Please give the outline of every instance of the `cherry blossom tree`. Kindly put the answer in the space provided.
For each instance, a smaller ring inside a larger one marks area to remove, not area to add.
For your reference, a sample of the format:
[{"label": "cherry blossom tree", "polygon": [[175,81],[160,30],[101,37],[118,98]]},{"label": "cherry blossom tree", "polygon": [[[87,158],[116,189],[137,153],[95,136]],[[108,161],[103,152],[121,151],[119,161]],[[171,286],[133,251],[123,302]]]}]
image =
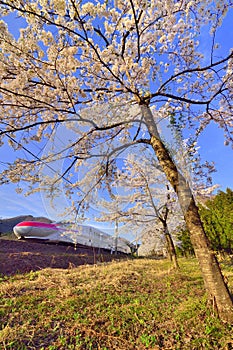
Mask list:
[{"label": "cherry blossom tree", "polygon": [[[184,173],[175,162],[158,127],[159,120],[182,119],[183,123],[190,126],[198,134],[213,120],[225,131],[226,143],[232,143],[232,77],[233,55],[231,50],[223,56],[217,45],[218,32],[231,5],[230,1],[158,0],[142,0],[94,1],[90,2],[71,0],[0,0],[0,8],[3,19],[0,23],[0,77],[1,143],[7,141],[20,155],[1,175],[1,182],[28,182],[35,190],[55,190],[58,184],[65,179],[68,194],[74,192],[82,206],[89,202],[94,192],[103,184],[107,186],[109,177],[114,176],[114,161],[123,150],[137,144],[145,143],[153,150],[171,186],[177,194],[195,252],[201,268],[206,289],[214,302],[221,318],[231,322],[233,318],[232,302],[228,288],[224,281],[218,262],[208,243],[189,182]],[[33,148],[32,144],[40,144],[42,148],[46,146],[46,140],[54,138],[61,125],[74,130],[77,138],[68,141],[62,150],[52,149],[44,155]],[[12,37],[4,21],[11,12],[25,19],[25,27],[21,29],[19,38]],[[44,166],[53,171],[56,159],[64,159],[64,170],[55,173],[54,178],[38,176]],[[210,43],[203,52],[198,45],[205,31],[209,33],[205,41]]]},{"label": "cherry blossom tree", "polygon": [[174,231],[175,227],[181,224],[183,217],[175,196],[174,191],[170,191],[168,183],[164,174],[153,156],[141,147],[136,152],[127,155],[122,166],[116,173],[109,189],[109,198],[98,199],[98,203],[102,209],[99,220],[122,223],[126,225],[122,230],[132,232],[137,231],[137,227],[140,227],[140,239],[145,241],[146,236],[147,246],[149,238],[150,245],[156,246],[156,244],[161,246],[161,235],[165,238],[167,252],[175,268],[179,268],[174,243],[170,232],[169,227]]}]

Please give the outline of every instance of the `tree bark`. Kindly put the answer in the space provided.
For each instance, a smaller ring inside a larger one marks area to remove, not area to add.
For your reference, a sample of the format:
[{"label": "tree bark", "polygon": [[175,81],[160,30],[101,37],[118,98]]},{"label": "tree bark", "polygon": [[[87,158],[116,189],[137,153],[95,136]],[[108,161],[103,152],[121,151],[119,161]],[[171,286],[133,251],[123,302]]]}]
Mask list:
[{"label": "tree bark", "polygon": [[174,243],[166,225],[165,224],[164,231],[166,241],[167,249],[169,257],[174,266],[175,269],[179,269],[179,266],[177,256],[175,249]]},{"label": "tree bark", "polygon": [[147,104],[142,104],[141,109],[151,137],[151,145],[162,168],[168,180],[177,194],[187,227],[190,233],[190,238],[201,269],[204,282],[209,298],[212,302],[220,318],[224,321],[231,323],[233,322],[233,302],[227,285],[224,280],[218,261],[214,253],[211,249],[201,221],[197,206],[191,191],[189,184],[184,177],[178,170],[160,137],[159,133],[151,111]]}]

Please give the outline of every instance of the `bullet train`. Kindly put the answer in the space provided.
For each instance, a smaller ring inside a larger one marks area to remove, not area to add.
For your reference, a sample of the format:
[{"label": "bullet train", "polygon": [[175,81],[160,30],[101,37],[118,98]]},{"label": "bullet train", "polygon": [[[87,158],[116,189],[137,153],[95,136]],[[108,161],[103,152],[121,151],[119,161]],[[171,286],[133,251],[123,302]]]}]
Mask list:
[{"label": "bullet train", "polygon": [[18,239],[24,238],[28,238],[47,239],[52,242],[53,241],[66,242],[76,244],[81,244],[87,246],[102,248],[110,250],[111,252],[116,251],[122,252],[127,254],[131,252],[131,246],[130,242],[123,238],[109,235],[101,231],[96,228],[91,226],[79,225],[75,225],[75,229],[73,229],[72,225],[38,222],[36,221],[23,221],[14,226],[13,231],[15,235]]}]

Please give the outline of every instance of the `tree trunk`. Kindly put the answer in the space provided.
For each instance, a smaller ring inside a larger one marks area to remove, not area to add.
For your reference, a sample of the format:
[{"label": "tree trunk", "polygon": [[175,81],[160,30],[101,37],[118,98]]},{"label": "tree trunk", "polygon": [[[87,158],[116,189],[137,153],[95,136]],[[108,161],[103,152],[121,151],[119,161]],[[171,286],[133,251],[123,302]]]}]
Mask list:
[{"label": "tree trunk", "polygon": [[233,304],[229,290],[224,280],[219,264],[215,255],[211,249],[201,221],[197,206],[193,197],[189,184],[183,176],[178,170],[164,144],[160,138],[157,127],[150,109],[147,104],[142,104],[141,109],[151,137],[151,145],[155,152],[157,158],[168,180],[177,194],[187,227],[190,233],[190,238],[197,258],[201,269],[204,282],[209,298],[212,302],[217,311],[220,318],[224,321],[231,323],[233,322]]},{"label": "tree trunk", "polygon": [[164,230],[166,242],[168,254],[170,259],[173,264],[175,269],[179,269],[179,263],[178,265],[177,255],[176,253],[174,244],[171,236],[169,232],[167,227],[165,227]]}]

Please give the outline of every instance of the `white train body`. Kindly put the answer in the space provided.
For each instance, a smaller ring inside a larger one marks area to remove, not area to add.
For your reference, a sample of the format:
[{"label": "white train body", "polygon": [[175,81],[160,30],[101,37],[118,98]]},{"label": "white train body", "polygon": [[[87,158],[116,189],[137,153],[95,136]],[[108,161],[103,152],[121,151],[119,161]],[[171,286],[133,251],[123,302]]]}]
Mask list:
[{"label": "white train body", "polygon": [[47,239],[51,241],[58,241],[69,242],[75,244],[81,244],[87,246],[102,248],[112,251],[116,250],[120,252],[126,253],[130,253],[129,243],[126,239],[119,237],[115,237],[107,234],[101,231],[94,227],[90,226],[79,225],[75,225],[75,229],[66,225],[62,225],[50,223],[45,223],[33,221],[24,221],[16,225],[13,229],[14,233],[18,239],[23,238],[34,238]]}]

